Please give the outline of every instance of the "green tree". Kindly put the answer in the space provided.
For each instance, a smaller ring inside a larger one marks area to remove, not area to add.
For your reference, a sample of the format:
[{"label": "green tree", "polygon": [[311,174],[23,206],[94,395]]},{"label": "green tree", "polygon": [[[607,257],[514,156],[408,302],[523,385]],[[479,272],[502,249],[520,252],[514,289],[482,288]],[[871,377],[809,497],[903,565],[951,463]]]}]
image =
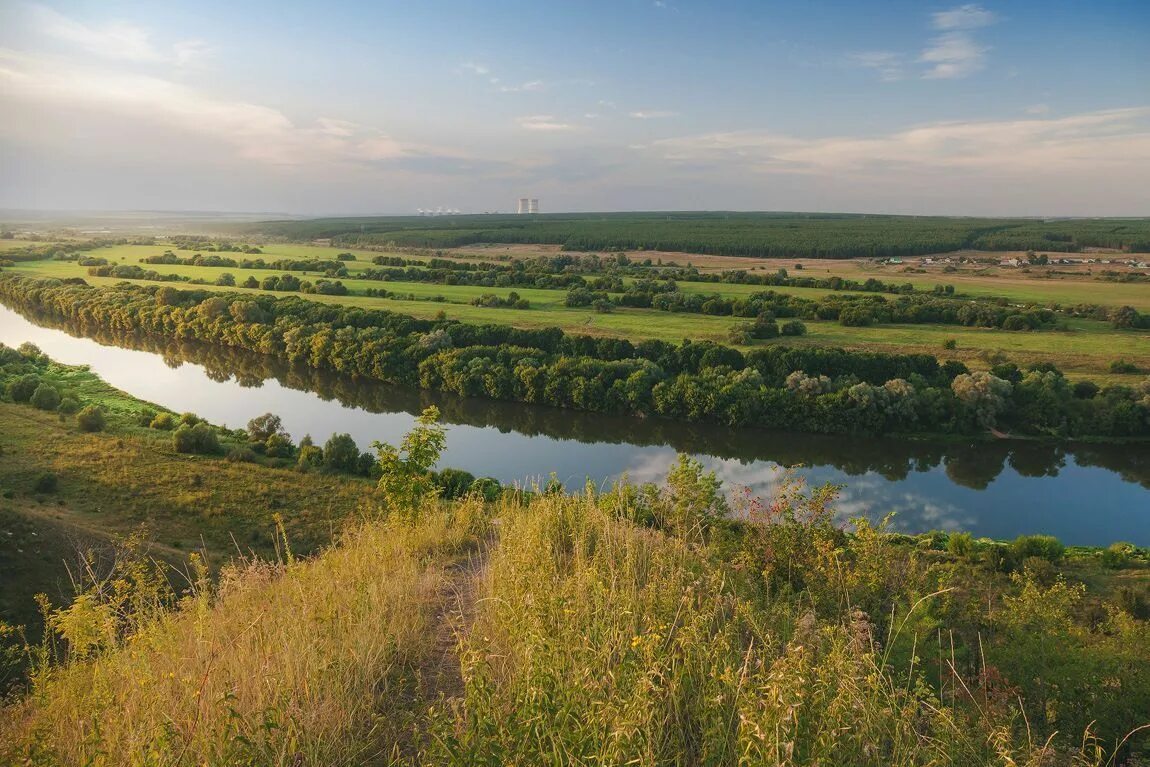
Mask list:
[{"label": "green tree", "polygon": [[334,434],[328,439],[323,448],[323,464],[328,470],[349,473],[356,473],[360,451],[353,438],[348,434]]},{"label": "green tree", "polygon": [[437,491],[431,477],[431,471],[441,455],[446,443],[446,430],[438,422],[440,415],[439,409],[431,405],[418,417],[415,427],[406,435],[398,448],[388,443],[374,442],[373,447],[377,452],[381,473],[378,486],[387,499],[391,511],[414,523],[419,518],[423,503],[428,499],[435,499]]}]

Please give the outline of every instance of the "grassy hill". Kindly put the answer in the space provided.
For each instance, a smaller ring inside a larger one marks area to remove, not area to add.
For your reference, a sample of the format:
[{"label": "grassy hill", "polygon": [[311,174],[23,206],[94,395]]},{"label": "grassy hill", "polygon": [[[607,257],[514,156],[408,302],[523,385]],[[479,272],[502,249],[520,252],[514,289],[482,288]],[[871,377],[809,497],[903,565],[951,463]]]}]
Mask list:
[{"label": "grassy hill", "polygon": [[[1150,571],[1144,550],[1120,544],[1105,550],[1066,550],[1053,538],[1029,535],[1007,544],[956,533],[901,536],[859,520],[846,530],[833,524],[836,490],[788,482],[765,500],[725,487],[684,456],[663,485],[623,485],[568,494],[554,487],[444,500],[428,472],[444,446],[445,433],[429,413],[396,451],[381,450],[377,485],[315,469],[305,472],[172,451],[171,440],[126,416],[140,404],[65,368],[84,398],[101,397],[110,414],[103,432],[79,432],[73,416],[49,414],[26,404],[2,403],[8,513],[35,520],[28,508],[59,495],[59,524],[85,519],[106,537],[120,525],[116,555],[98,566],[77,558],[75,595],[51,600],[45,643],[27,648],[32,662],[27,688],[0,711],[0,763],[120,765],[601,764],[1103,765],[1147,755],[1146,713],[1150,708]],[[213,573],[197,554],[176,571],[130,526],[146,516],[161,547],[182,526],[222,532],[230,525],[271,524],[276,546],[234,556]],[[356,508],[327,519],[332,538],[306,557],[295,544],[310,510],[340,491]],[[179,497],[180,488],[202,495],[165,515],[140,498]],[[59,474],[56,491],[37,490],[25,480],[46,468]],[[275,507],[251,489],[264,482],[291,505]],[[103,493],[98,518],[82,507],[89,493]],[[85,451],[115,458],[109,467],[82,459]],[[203,488],[233,487],[214,502]]]}]

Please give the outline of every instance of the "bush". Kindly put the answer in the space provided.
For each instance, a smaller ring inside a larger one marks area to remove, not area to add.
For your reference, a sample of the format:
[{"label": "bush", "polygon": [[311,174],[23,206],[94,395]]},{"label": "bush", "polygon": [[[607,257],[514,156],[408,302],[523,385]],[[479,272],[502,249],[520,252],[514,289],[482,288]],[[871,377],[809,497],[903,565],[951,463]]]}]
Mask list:
[{"label": "bush", "polygon": [[804,323],[798,320],[793,320],[785,323],[781,326],[780,331],[783,336],[801,336],[807,334],[807,328]]},{"label": "bush", "polygon": [[497,501],[502,492],[502,486],[499,481],[491,477],[482,477],[475,480],[471,485],[469,492],[480,496],[487,502],[492,502]]},{"label": "bush", "polygon": [[476,480],[475,476],[466,471],[453,468],[446,468],[436,473],[433,478],[434,483],[441,491],[441,497],[448,500],[452,500],[466,495]]},{"label": "bush", "polygon": [[957,347],[957,340],[953,338],[949,338],[944,341],[942,345],[943,349],[948,350],[955,350]]},{"label": "bush", "polygon": [[14,402],[28,402],[41,384],[39,377],[33,374],[26,374],[11,382],[8,387],[9,395]]},{"label": "bush", "polygon": [[47,383],[41,383],[35,390],[30,399],[30,403],[36,408],[47,411],[56,410],[60,404],[61,400],[61,396],[54,386]]},{"label": "bush", "polygon": [[965,558],[970,556],[974,550],[974,541],[973,537],[970,533],[962,532],[950,534],[947,544],[947,548],[948,552],[955,556]]},{"label": "bush", "polygon": [[1112,544],[1101,553],[1101,562],[1105,567],[1117,569],[1128,565],[1131,555],[1135,548],[1133,544],[1122,542],[1117,542]]},{"label": "bush", "polygon": [[76,416],[77,425],[83,432],[96,432],[101,431],[105,428],[106,422],[104,414],[101,408],[96,405],[88,405],[79,411]]},{"label": "bush", "polygon": [[185,412],[179,417],[179,424],[184,425],[193,426],[201,422],[201,419],[195,413]]},{"label": "bush", "polygon": [[176,451],[182,453],[211,454],[219,452],[219,444],[216,432],[208,423],[199,422],[194,425],[183,424],[173,432],[173,441]]},{"label": "bush", "polygon": [[1109,365],[1109,370],[1111,373],[1122,374],[1136,374],[1142,371],[1136,365],[1125,360],[1114,360]]},{"label": "bush", "polygon": [[155,411],[147,408],[140,410],[137,416],[137,422],[140,426],[149,427],[157,415]]},{"label": "bush", "polygon": [[77,412],[80,408],[81,404],[77,398],[71,395],[66,395],[61,398],[59,405],[57,407],[57,411],[63,414],[72,414]]},{"label": "bush", "polygon": [[1017,560],[1022,561],[1032,557],[1044,559],[1052,563],[1059,562],[1065,553],[1065,547],[1057,538],[1047,535],[1024,535],[1017,538],[1011,545],[1011,549]]},{"label": "bush", "polygon": [[286,458],[291,457],[294,451],[294,447],[288,435],[280,431],[269,436],[263,444],[265,455],[275,458]]},{"label": "bush", "polygon": [[230,462],[249,463],[253,463],[257,461],[257,454],[251,449],[247,447],[237,446],[230,449],[226,456],[226,460]]},{"label": "bush", "polygon": [[317,469],[323,466],[324,462],[324,453],[321,448],[312,444],[305,444],[301,441],[297,457],[297,468],[302,471],[306,471],[312,469]]},{"label": "bush", "polygon": [[54,493],[58,488],[58,479],[57,475],[51,472],[44,472],[38,476],[34,483],[33,488],[36,493]]},{"label": "bush", "polygon": [[150,428],[167,431],[172,430],[175,426],[175,419],[171,413],[163,412],[154,417],[149,424]]}]

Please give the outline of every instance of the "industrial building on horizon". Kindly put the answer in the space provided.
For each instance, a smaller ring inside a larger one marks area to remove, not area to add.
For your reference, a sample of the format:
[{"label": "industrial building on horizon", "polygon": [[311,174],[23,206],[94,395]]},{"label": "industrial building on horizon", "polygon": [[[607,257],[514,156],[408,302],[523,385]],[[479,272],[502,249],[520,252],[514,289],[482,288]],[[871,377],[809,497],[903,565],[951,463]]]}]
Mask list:
[{"label": "industrial building on horizon", "polygon": [[520,214],[539,214],[539,202],[537,198],[519,198],[517,213]]}]

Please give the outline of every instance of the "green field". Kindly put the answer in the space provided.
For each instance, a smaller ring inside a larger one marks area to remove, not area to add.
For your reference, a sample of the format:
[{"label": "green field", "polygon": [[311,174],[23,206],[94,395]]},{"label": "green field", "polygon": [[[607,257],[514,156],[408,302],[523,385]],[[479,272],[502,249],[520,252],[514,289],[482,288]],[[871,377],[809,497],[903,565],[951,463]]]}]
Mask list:
[{"label": "green field", "polygon": [[[346,264],[353,277],[342,280],[352,294],[345,296],[305,295],[309,301],[387,309],[427,319],[440,313],[462,322],[508,324],[526,328],[559,327],[569,332],[678,342],[686,338],[725,342],[732,327],[746,321],[739,318],[619,307],[610,313],[598,313],[587,307],[572,308],[564,305],[565,291],[533,288],[506,288],[354,279],[356,273],[372,266],[373,251],[353,251],[360,259]],[[981,356],[1001,350],[1017,363],[1053,362],[1074,378],[1088,377],[1103,382],[1137,382],[1145,374],[1112,374],[1109,363],[1123,358],[1143,370],[1150,370],[1150,334],[1144,331],[1115,330],[1102,321],[1075,319],[1065,321],[1065,330],[1014,332],[954,325],[885,325],[848,328],[834,322],[808,321],[808,336],[786,342],[941,354],[944,341],[954,338],[958,348],[945,354],[976,368],[987,366]],[[855,262],[835,262],[827,271],[861,280],[873,275],[889,282],[909,282],[929,288],[943,280],[955,284],[959,293],[975,296],[1001,297],[1015,303],[1092,303],[1150,309],[1150,285],[1082,279],[1045,280],[1015,276],[925,275],[896,273],[893,268]],[[120,245],[91,252],[114,263],[139,264],[159,272],[212,282],[225,270],[240,280],[283,274],[281,270],[224,268],[142,263],[170,248],[164,245]],[[302,244],[265,244],[262,255],[222,254],[234,258],[262,258],[331,259],[344,249]],[[12,270],[59,278],[81,276],[96,285],[113,285],[120,279],[89,277],[86,268],[67,261],[20,262]],[[767,289],[762,286],[681,281],[681,291],[744,297]],[[473,306],[471,301],[487,293],[505,297],[513,291],[532,303],[529,311]],[[774,291],[815,298],[834,292],[825,289],[776,287]],[[370,288],[387,290],[399,295],[381,298],[363,295]],[[245,292],[245,288],[218,288],[209,284],[196,288]],[[819,277],[825,271],[812,268],[801,273]],[[320,274],[296,273],[303,278],[316,279]],[[193,251],[178,251],[180,256],[191,256]],[[481,260],[470,252],[466,260]],[[171,283],[179,287],[194,287],[185,283]]]}]

